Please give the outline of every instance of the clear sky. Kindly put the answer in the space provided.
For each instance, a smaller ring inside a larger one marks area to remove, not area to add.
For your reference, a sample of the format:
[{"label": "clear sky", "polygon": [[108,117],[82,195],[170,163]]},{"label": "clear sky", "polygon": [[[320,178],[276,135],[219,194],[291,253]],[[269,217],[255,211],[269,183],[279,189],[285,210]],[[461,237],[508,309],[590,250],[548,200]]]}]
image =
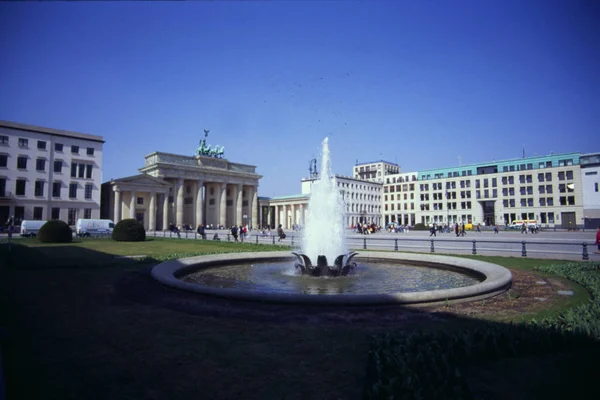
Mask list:
[{"label": "clear sky", "polygon": [[524,146],[527,156],[563,152],[600,152],[600,1],[492,1],[397,1],[149,2],[34,2],[0,3],[0,119],[100,135],[105,138],[103,180],[137,174],[146,154],[159,151],[193,155],[204,129],[211,129],[207,143],[223,145],[228,160],[255,165],[261,175],[259,196],[300,194],[300,178],[308,176],[309,160],[319,156],[321,139],[329,136],[334,173],[351,175],[354,163],[382,159],[399,163],[403,172],[445,167],[466,164],[521,157]]}]

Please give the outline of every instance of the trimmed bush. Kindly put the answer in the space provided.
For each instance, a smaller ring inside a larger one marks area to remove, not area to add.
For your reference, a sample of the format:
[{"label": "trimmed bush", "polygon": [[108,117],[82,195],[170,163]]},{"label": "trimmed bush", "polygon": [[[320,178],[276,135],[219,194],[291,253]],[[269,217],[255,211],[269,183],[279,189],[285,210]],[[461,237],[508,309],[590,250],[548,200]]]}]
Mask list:
[{"label": "trimmed bush", "polygon": [[124,219],[116,224],[112,233],[112,239],[118,241],[127,241],[131,242],[140,241],[144,241],[146,238],[145,229],[141,223],[134,219]]},{"label": "trimmed bush", "polygon": [[431,228],[430,227],[422,223],[418,223],[414,225],[413,230],[418,230],[427,231]]},{"label": "trimmed bush", "polygon": [[66,222],[59,220],[52,220],[45,223],[39,230],[37,236],[37,240],[48,243],[68,243],[72,242],[73,238],[73,233],[71,229]]}]

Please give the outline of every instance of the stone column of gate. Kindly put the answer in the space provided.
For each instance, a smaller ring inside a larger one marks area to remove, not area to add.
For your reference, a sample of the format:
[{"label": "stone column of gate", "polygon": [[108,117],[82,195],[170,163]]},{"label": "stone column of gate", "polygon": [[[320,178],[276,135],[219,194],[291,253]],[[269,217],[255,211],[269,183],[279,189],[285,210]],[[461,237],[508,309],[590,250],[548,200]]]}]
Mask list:
[{"label": "stone column of gate", "polygon": [[204,183],[202,179],[198,179],[196,185],[196,207],[195,214],[196,218],[195,220],[196,224],[195,228],[196,230],[198,226],[203,223],[203,197],[202,199],[203,191],[203,187]]},{"label": "stone column of gate", "polygon": [[222,183],[218,188],[219,192],[219,224],[224,227],[226,226],[226,189],[227,185],[226,183]]},{"label": "stone column of gate", "polygon": [[167,192],[163,193],[163,225],[162,227],[163,231],[168,229],[169,220],[168,209],[168,200],[169,194],[170,193]]},{"label": "stone column of gate", "polygon": [[234,187],[236,187],[235,199],[234,203],[235,207],[235,219],[234,223],[238,226],[241,226],[243,222],[242,216],[243,194],[243,184],[238,184]]},{"label": "stone column of gate", "polygon": [[129,210],[129,217],[133,219],[135,218],[135,208],[136,196],[136,192],[132,190],[131,193],[130,205]]},{"label": "stone column of gate", "polygon": [[184,180],[180,177],[177,182],[176,201],[176,226],[180,228],[183,224],[183,219],[184,187]]},{"label": "stone column of gate", "polygon": [[155,231],[156,229],[156,210],[157,212],[156,205],[156,192],[152,191],[150,194],[149,215],[149,231]]},{"label": "stone column of gate", "polygon": [[122,217],[121,212],[121,200],[120,193],[121,195],[121,190],[115,187],[114,190],[114,212],[113,221],[115,224],[119,222],[120,221]]},{"label": "stone column of gate", "polygon": [[304,221],[305,215],[304,204],[300,204],[300,216],[299,225],[302,227],[304,227]]},{"label": "stone column of gate", "polygon": [[249,203],[249,207],[251,214],[251,226],[253,229],[257,229],[258,225],[258,211],[257,186],[252,186],[252,190]]},{"label": "stone column of gate", "polygon": [[275,211],[274,221],[275,223],[275,229],[277,229],[278,228],[280,223],[279,221],[280,217],[279,218],[280,212],[280,210],[278,205],[276,205],[275,207],[274,205]]}]

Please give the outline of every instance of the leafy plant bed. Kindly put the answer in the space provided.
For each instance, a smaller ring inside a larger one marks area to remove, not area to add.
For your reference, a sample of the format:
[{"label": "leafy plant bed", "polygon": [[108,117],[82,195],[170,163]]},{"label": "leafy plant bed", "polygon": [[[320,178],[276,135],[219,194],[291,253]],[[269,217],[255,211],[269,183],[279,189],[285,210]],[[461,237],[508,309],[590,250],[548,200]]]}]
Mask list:
[{"label": "leafy plant bed", "polygon": [[561,351],[592,346],[597,349],[600,336],[600,263],[566,263],[535,268],[540,271],[553,274],[576,282],[584,287],[591,293],[592,297],[587,303],[565,310],[558,315],[528,322],[508,325],[490,321],[483,326],[462,330],[445,330],[390,333],[375,335],[369,355],[368,380],[365,393],[367,398],[440,399],[459,398],[473,398],[474,394],[465,373],[472,365],[510,357],[540,357],[538,363],[544,363],[544,357]]}]

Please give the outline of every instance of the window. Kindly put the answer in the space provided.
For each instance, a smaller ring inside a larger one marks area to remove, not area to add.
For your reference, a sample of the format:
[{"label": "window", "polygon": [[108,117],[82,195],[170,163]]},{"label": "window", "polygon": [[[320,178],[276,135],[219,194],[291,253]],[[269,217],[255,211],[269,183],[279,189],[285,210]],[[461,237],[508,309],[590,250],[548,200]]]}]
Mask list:
[{"label": "window", "polygon": [[15,194],[20,196],[24,196],[25,195],[26,185],[26,180],[22,179],[17,179],[16,181]]},{"label": "window", "polygon": [[88,147],[86,151],[86,154],[89,156],[93,156],[94,154],[94,148],[92,148]]},{"label": "window", "polygon": [[515,206],[515,199],[510,199],[509,201],[510,207],[514,208]]},{"label": "window", "polygon": [[510,176],[508,182],[508,183],[512,185],[513,183],[514,185],[514,176]]},{"label": "window", "polygon": [[46,150],[46,141],[42,141],[38,140],[37,143],[37,149],[40,150]]},{"label": "window", "polygon": [[79,164],[79,170],[78,177],[80,178],[84,178],[85,172],[85,164]]},{"label": "window", "polygon": [[552,180],[552,173],[549,172],[545,174],[545,179],[547,182],[551,182]]},{"label": "window", "polygon": [[69,198],[73,199],[77,197],[77,183],[71,183],[69,186]]},{"label": "window", "polygon": [[544,194],[545,192],[545,187],[544,185],[540,185],[538,188],[538,192],[541,194]]},{"label": "window", "polygon": [[502,178],[502,184],[505,185],[507,184],[508,180],[509,179],[505,176],[503,177]]},{"label": "window", "polygon": [[18,140],[18,146],[22,148],[28,148],[28,139],[20,138]]},{"label": "window", "polygon": [[77,214],[78,210],[74,208],[69,208],[68,211],[68,225],[72,226],[75,225],[77,218]]},{"label": "window", "polygon": [[543,173],[539,173],[538,176],[538,181],[540,182],[544,182],[544,175]]},{"label": "window", "polygon": [[509,202],[508,199],[504,199],[503,202],[503,206],[507,208],[509,206]]},{"label": "window", "polygon": [[52,196],[58,198],[60,198],[61,194],[61,182],[59,181],[55,181],[57,182],[53,182],[53,189]]},{"label": "window", "polygon": [[497,178],[492,178],[492,186],[493,188],[497,187]]},{"label": "window", "polygon": [[9,140],[8,136],[0,135],[0,145],[8,145],[9,141]]},{"label": "window", "polygon": [[559,196],[559,201],[561,206],[567,205],[567,200],[566,196],[561,196],[560,198]]},{"label": "window", "polygon": [[525,175],[520,175],[519,178],[519,182],[521,183],[525,183]]},{"label": "window", "polygon": [[25,211],[25,207],[23,206],[15,206],[15,210],[14,217],[15,225],[20,225],[21,221],[24,219]]},{"label": "window", "polygon": [[599,191],[599,186],[598,182],[595,182],[594,185],[594,191],[597,192]]},{"label": "window", "polygon": [[575,197],[573,196],[568,196],[567,199],[567,204],[570,205],[575,205]]},{"label": "window", "polygon": [[92,167],[94,167],[90,164],[87,164],[86,167],[86,178],[91,179],[92,177]]},{"label": "window", "polygon": [[551,197],[547,198],[546,201],[548,206],[552,206],[554,205],[553,202],[553,198]]},{"label": "window", "polygon": [[526,207],[526,199],[522,198],[520,201],[521,208],[522,207]]},{"label": "window", "polygon": [[534,202],[533,198],[529,198],[527,199],[528,207],[533,207],[534,203]]},{"label": "window", "polygon": [[27,169],[27,157],[25,156],[18,156],[17,161],[17,169]]},{"label": "window", "polygon": [[558,171],[558,178],[560,181],[565,180],[565,173],[564,171],[560,171],[559,173]]},{"label": "window", "polygon": [[[85,191],[84,196],[85,194],[85,199],[92,199],[93,184],[86,184],[85,187]],[[138,204],[140,204],[139,201],[140,198],[138,196]],[[142,198],[141,198],[142,200],[144,199]]]},{"label": "window", "polygon": [[546,185],[546,193],[548,194],[552,194],[553,192],[552,185]]},{"label": "window", "polygon": [[35,196],[43,196],[44,194],[44,182],[42,181],[36,181],[35,184]]},{"label": "window", "polygon": [[8,155],[4,154],[0,154],[0,167],[7,167],[8,159]]},{"label": "window", "polygon": [[55,220],[60,219],[60,208],[52,208],[51,215],[52,213],[51,219]]},{"label": "window", "polygon": [[75,154],[79,154],[79,146],[72,145],[71,148],[71,153]]},{"label": "window", "polygon": [[6,179],[4,178],[0,178],[0,197],[5,197],[6,195]]},{"label": "window", "polygon": [[41,158],[38,158],[36,161],[36,170],[39,171],[45,171],[45,164],[46,160]]},{"label": "window", "polygon": [[58,152],[63,152],[63,144],[59,143],[55,143],[55,151]]},{"label": "window", "polygon": [[546,199],[544,198],[540,198],[539,201],[539,205],[542,206],[546,206]]},{"label": "window", "polygon": [[59,173],[63,172],[62,171],[62,162],[61,160],[58,160],[54,161],[54,172]]},{"label": "window", "polygon": [[92,210],[91,208],[88,208],[84,209],[84,219],[91,219]]},{"label": "window", "polygon": [[77,163],[73,162],[71,162],[71,177],[75,178],[77,175]]},{"label": "window", "polygon": [[566,179],[568,180],[572,180],[573,178],[573,171],[571,170],[567,171],[566,172]]},{"label": "window", "polygon": [[42,220],[43,214],[43,207],[34,207],[33,210],[33,219],[36,220]]}]

